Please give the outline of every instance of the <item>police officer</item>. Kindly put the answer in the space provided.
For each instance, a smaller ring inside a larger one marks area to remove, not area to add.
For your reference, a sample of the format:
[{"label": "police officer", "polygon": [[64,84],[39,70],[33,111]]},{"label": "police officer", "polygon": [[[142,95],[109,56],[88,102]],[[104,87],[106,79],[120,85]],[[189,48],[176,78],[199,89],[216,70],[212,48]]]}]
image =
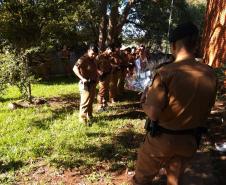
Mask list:
[{"label": "police officer", "polygon": [[121,65],[122,61],[119,55],[121,45],[117,43],[118,44],[113,44],[112,47],[113,48],[112,57],[113,60],[111,62],[112,68],[110,82],[110,88],[109,95],[110,103],[112,104],[116,103],[116,101],[118,94],[118,82],[120,77],[121,71]]},{"label": "police officer", "polygon": [[80,58],[78,60],[73,68],[74,73],[79,77],[80,81],[79,80],[80,98],[80,104],[79,121],[86,124],[90,124],[90,122],[93,116],[92,115],[93,110],[92,106],[95,98],[95,91],[98,78],[97,67],[95,62],[95,58],[98,53],[98,49],[96,45],[91,45],[88,50],[86,54],[85,54]]},{"label": "police officer", "polygon": [[133,54],[130,52],[132,51],[130,47],[129,47],[125,49],[125,54],[127,58],[128,64],[128,71],[129,75],[133,75],[134,68],[135,66],[135,58]]},{"label": "police officer", "polygon": [[106,109],[107,105],[107,97],[109,93],[109,86],[111,74],[112,68],[111,64],[113,59],[112,60],[111,54],[113,49],[110,45],[105,51],[97,56],[96,59],[97,68],[99,76],[99,87],[98,96],[97,98],[99,106],[98,111],[103,111]]},{"label": "police officer", "polygon": [[165,167],[167,174],[167,185],[179,185],[181,177],[184,171],[187,162],[195,153],[197,149],[202,127],[206,127],[205,122],[215,101],[216,91],[216,78],[212,68],[202,63],[196,62],[194,54],[196,50],[198,31],[197,27],[192,23],[179,24],[172,32],[169,39],[172,53],[175,57],[175,61],[158,69],[152,85],[147,90],[143,95],[141,101],[143,102],[142,106],[144,111],[150,120],[151,124],[147,126],[148,133],[143,143],[138,152],[138,156],[135,173],[132,181],[134,185],[149,185],[156,174],[158,174],[160,168]]},{"label": "police officer", "polygon": [[125,51],[120,51],[120,47],[119,49],[118,56],[119,57],[121,61],[120,66],[119,78],[117,86],[118,92],[118,94],[119,96],[123,94],[124,92],[125,80],[126,76],[129,71],[129,59],[127,55],[126,56]]}]

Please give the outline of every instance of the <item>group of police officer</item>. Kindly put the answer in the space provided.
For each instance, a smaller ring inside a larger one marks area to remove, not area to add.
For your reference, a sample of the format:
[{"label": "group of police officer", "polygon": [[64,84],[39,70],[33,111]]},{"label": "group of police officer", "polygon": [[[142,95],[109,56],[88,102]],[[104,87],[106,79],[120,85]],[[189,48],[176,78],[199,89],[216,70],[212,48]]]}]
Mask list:
[{"label": "group of police officer", "polygon": [[[161,168],[165,167],[167,178],[167,185],[181,185],[184,171],[188,162],[196,152],[199,144],[202,133],[202,128],[206,127],[205,122],[215,101],[217,85],[217,79],[212,68],[205,64],[195,61],[195,53],[197,48],[198,34],[198,28],[191,22],[178,25],[172,32],[169,39],[171,51],[175,59],[174,62],[160,67],[157,71],[152,84],[146,88],[141,98],[142,107],[149,119],[147,130],[147,134],[143,143],[138,151],[138,157],[136,167],[135,174],[131,181],[132,185],[150,185]],[[112,103],[115,101],[117,90],[121,88],[118,82],[120,78],[122,85],[125,73],[124,70],[127,65],[120,56],[119,49],[112,50],[108,49],[96,57],[97,52],[97,48],[91,47],[86,54],[78,60],[74,68],[74,72],[80,79],[81,100],[80,111],[80,118],[82,122],[91,119],[92,115],[92,105],[95,95],[95,88],[98,81],[100,85],[98,96],[98,101],[102,108],[106,106],[106,97],[108,87],[110,90],[109,96]]]},{"label": "group of police officer", "polygon": [[96,45],[91,45],[86,53],[80,58],[79,58],[74,67],[73,70],[80,80],[79,83],[80,97],[81,95],[79,118],[80,122],[82,122],[86,124],[90,124],[92,119],[92,107],[95,97],[95,91],[97,83],[99,87],[97,98],[98,104],[98,111],[103,111],[107,109],[108,103],[114,104],[117,100],[118,96],[123,94],[126,74],[133,69],[135,60],[134,55],[131,54],[131,50],[127,49],[124,51],[120,51],[121,45],[119,44],[115,45],[111,45],[107,47],[105,51],[98,53],[98,49]]}]

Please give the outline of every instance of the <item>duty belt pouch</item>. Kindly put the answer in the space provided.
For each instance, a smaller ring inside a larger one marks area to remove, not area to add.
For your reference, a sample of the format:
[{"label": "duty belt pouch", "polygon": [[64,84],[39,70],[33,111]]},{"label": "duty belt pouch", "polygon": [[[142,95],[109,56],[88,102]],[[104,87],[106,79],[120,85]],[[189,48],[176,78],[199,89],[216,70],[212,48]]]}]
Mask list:
[{"label": "duty belt pouch", "polygon": [[147,118],[145,123],[145,127],[144,127],[146,131],[150,133],[151,137],[157,137],[155,136],[160,135],[160,132],[158,128],[158,121],[153,121],[148,118]]}]

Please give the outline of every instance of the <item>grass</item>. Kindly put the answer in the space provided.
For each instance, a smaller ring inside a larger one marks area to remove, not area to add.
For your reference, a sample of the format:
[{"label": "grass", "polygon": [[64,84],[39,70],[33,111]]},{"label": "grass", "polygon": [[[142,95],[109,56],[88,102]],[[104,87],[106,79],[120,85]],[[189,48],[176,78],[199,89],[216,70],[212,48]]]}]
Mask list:
[{"label": "grass", "polygon": [[139,107],[136,101],[138,97],[135,93],[128,92],[122,97],[123,101],[117,104],[107,112],[99,114],[95,114],[96,119],[92,127],[86,127],[78,122],[78,114],[79,98],[78,85],[74,79],[58,79],[58,80],[47,82],[41,82],[32,86],[32,93],[34,97],[44,97],[49,103],[33,107],[13,110],[9,110],[7,106],[9,102],[15,101],[19,99],[20,95],[19,91],[14,87],[10,87],[5,95],[1,98],[0,107],[0,184],[11,184],[17,182],[29,182],[33,180],[25,177],[37,170],[40,163],[57,171],[68,169],[79,169],[80,173],[87,174],[87,181],[94,181],[104,177],[96,169],[104,170],[108,181],[111,179],[108,173],[128,168],[133,169],[136,156],[136,150],[142,137],[142,124],[144,116],[141,112],[137,111]]}]

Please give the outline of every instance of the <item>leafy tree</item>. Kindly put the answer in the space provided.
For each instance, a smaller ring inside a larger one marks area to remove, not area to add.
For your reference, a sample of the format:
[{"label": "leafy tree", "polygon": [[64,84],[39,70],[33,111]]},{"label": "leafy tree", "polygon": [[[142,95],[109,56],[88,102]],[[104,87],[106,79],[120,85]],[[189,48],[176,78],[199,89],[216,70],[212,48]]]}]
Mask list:
[{"label": "leafy tree", "polygon": [[[3,74],[1,72],[1,84],[9,83],[14,84],[17,82],[23,95],[31,101],[31,83],[33,78],[28,67],[33,54],[41,50],[44,50],[50,46],[55,44],[61,40],[72,39],[75,32],[74,29],[75,22],[71,23],[70,19],[76,20],[74,13],[75,4],[69,4],[65,1],[57,0],[52,0],[48,1],[42,0],[34,1],[36,0],[18,0],[12,1],[8,0],[0,2],[0,35],[2,55],[0,66],[7,72]],[[9,53],[13,56],[8,57]],[[2,89],[6,86],[1,85]]]},{"label": "leafy tree", "polygon": [[[141,0],[136,6],[133,10],[129,17],[127,24],[124,29],[125,35],[128,39],[132,40],[134,39],[146,43],[151,46],[161,47],[163,43],[167,38],[169,22],[169,18],[171,9],[171,4],[172,0],[167,0],[149,1]],[[177,24],[181,22],[191,21],[195,22],[198,26],[202,27],[205,7],[205,3],[201,1],[199,2],[195,1],[175,0],[173,2],[172,13],[171,28]],[[128,27],[132,27],[134,29],[127,29]],[[137,33],[133,31],[137,29]]]}]

